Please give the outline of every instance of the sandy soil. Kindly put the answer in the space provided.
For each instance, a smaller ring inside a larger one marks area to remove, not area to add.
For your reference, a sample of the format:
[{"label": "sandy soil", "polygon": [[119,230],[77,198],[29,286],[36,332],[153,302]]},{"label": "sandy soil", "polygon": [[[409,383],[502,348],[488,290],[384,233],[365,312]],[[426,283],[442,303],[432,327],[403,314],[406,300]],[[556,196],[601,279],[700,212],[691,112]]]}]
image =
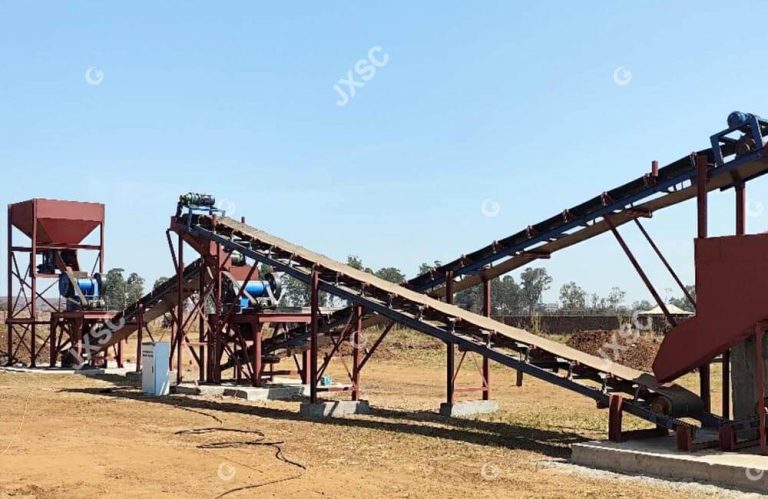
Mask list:
[{"label": "sandy soil", "polygon": [[[247,402],[229,398],[207,399],[178,396],[156,399],[145,398],[121,377],[87,377],[80,375],[0,373],[0,497],[220,497],[252,497],[258,495],[289,497],[650,497],[721,497],[727,492],[713,487],[623,478],[617,475],[570,472],[551,462],[568,459],[570,443],[603,437],[607,422],[606,412],[596,410],[590,400],[527,377],[523,388],[514,387],[514,371],[498,367],[493,369],[494,397],[503,404],[500,412],[470,420],[447,420],[434,415],[443,395],[444,369],[440,351],[404,347],[400,356],[388,352],[365,367],[363,390],[375,411],[370,415],[316,422],[299,419],[297,402]],[[462,383],[478,381],[471,360],[460,379]],[[189,432],[200,428],[227,428],[264,434],[212,430]],[[334,362],[331,373],[336,379],[342,377],[342,365]],[[289,463],[276,457],[277,447],[271,442],[285,442],[279,445]],[[247,440],[257,441],[257,445],[242,445]]]}]

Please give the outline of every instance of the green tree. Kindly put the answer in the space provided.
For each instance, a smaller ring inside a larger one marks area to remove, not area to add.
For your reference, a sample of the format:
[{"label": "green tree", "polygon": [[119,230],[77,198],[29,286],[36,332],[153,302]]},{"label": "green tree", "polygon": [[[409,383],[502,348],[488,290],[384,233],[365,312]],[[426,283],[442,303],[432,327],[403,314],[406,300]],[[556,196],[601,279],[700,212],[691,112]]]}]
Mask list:
[{"label": "green tree", "polygon": [[[669,299],[669,303],[689,312],[695,312],[695,307],[688,299],[684,294],[683,296],[676,298]],[[694,300],[696,299],[696,293],[695,286],[689,285],[685,287]]]},{"label": "green tree", "polygon": [[560,300],[561,306],[564,311],[571,312],[582,313],[586,311],[587,307],[587,292],[573,281],[572,281],[563,285],[560,290]]},{"label": "green tree", "polygon": [[422,275],[433,271],[442,265],[441,261],[436,260],[431,264],[425,262],[419,265],[418,275]]},{"label": "green tree", "polygon": [[544,268],[534,268],[528,267],[522,272],[520,277],[521,281],[521,285],[522,301],[527,311],[530,313],[534,311],[536,305],[540,302],[544,291],[548,290],[551,284],[552,279]]},{"label": "green tree", "polygon": [[612,287],[610,291],[606,300],[608,308],[611,312],[615,312],[624,310],[623,303],[626,293],[618,287]]},{"label": "green tree", "polygon": [[645,311],[649,310],[654,307],[653,306],[648,300],[644,299],[643,300],[637,301],[632,304],[632,310],[637,311]]},{"label": "green tree", "polygon": [[[301,281],[285,274],[283,280],[283,292],[285,302],[288,306],[299,307],[305,307],[310,305],[311,295],[311,291],[309,286]],[[325,292],[320,292],[319,299],[319,305],[326,308],[330,302],[330,295]]]},{"label": "green tree", "polygon": [[137,302],[144,294],[144,278],[134,272],[130,274],[125,283],[125,305],[131,304]]},{"label": "green tree", "polygon": [[369,267],[365,267],[361,259],[357,256],[353,255],[348,255],[346,264],[354,269],[363,271],[368,273],[373,274],[373,270]]},{"label": "green tree", "polygon": [[520,312],[522,308],[522,296],[520,287],[511,275],[506,275],[500,278],[497,278],[492,281],[492,301],[494,314],[505,315],[516,314]]},{"label": "green tree", "polygon": [[400,284],[404,283],[406,279],[405,275],[398,269],[394,267],[384,267],[375,272],[375,275],[378,277],[393,283]]},{"label": "green tree", "polygon": [[156,289],[162,285],[170,279],[171,278],[165,277],[160,277],[158,278],[157,278],[153,285],[153,289]]},{"label": "green tree", "polygon": [[120,268],[115,268],[109,270],[106,274],[104,280],[104,291],[103,293],[107,308],[113,310],[122,310],[126,302],[126,282],[123,275],[124,269]]}]

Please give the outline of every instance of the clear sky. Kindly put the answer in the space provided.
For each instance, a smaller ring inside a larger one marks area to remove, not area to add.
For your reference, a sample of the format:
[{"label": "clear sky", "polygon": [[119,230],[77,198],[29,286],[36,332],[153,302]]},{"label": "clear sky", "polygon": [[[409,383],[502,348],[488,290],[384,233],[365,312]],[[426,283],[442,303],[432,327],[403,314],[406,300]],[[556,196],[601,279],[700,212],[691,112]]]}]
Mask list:
[{"label": "clear sky", "polygon": [[[655,158],[664,164],[708,145],[708,136],[724,128],[727,114],[735,109],[768,115],[764,42],[768,5],[764,2],[301,2],[96,2],[4,2],[0,2],[0,200],[5,204],[34,197],[97,201],[107,204],[107,265],[142,273],[149,282],[172,271],[164,234],[179,192],[211,192],[252,225],[341,260],[355,253],[370,267],[395,265],[412,277],[421,262],[456,258],[644,173]],[[606,293],[614,284],[628,291],[628,301],[649,297],[615,241],[608,234],[554,256],[545,265],[556,280],[545,301],[556,301],[559,286],[572,279],[592,292]],[[646,225],[687,282],[693,279],[692,238],[695,232],[695,204],[689,203],[657,214]],[[767,230],[768,184],[762,178],[749,184],[750,231]],[[733,230],[732,191],[711,196],[711,232],[725,234]],[[674,286],[632,226],[623,230],[661,290]],[[352,70],[356,94],[344,104],[334,85],[348,94],[348,72]],[[495,217],[483,213],[496,202],[500,210]],[[375,47],[371,61],[353,72]]]}]

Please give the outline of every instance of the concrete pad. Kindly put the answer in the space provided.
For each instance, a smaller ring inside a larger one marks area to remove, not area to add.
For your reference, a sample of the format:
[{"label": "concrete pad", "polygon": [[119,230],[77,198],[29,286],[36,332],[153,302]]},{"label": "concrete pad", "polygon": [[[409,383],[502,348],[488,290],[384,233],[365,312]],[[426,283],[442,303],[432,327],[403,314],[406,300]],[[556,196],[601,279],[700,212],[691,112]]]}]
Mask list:
[{"label": "concrete pad", "polygon": [[447,403],[442,403],[439,410],[440,415],[448,417],[469,417],[474,415],[492,413],[499,409],[498,401],[494,400],[472,400],[468,401],[462,401],[451,404]]},{"label": "concrete pad", "polygon": [[710,449],[688,452],[676,451],[675,436],[618,442],[595,441],[572,445],[572,459],[574,464],[624,473],[658,477],[684,481],[707,482],[718,485],[748,491],[755,491],[765,493],[768,489],[768,457],[756,454],[758,448],[744,449],[738,452],[726,452]]},{"label": "concrete pad", "polygon": [[293,400],[302,396],[304,388],[300,385],[292,386],[269,385],[265,387],[246,387],[226,388],[224,391],[224,396],[231,396],[248,400]]},{"label": "concrete pad", "polygon": [[215,397],[229,396],[251,401],[258,400],[294,400],[301,397],[303,392],[303,386],[299,384],[297,385],[270,385],[263,387],[257,387],[241,386],[230,384],[214,385],[187,383],[183,383],[172,388],[173,393],[188,395],[197,395]]},{"label": "concrete pad", "polygon": [[366,414],[370,412],[370,406],[366,399],[361,401],[326,401],[315,403],[302,403],[300,407],[300,414],[311,419],[315,419],[333,417],[341,417],[352,414]]},{"label": "concrete pad", "polygon": [[68,374],[91,375],[116,375],[125,376],[128,372],[135,371],[136,366],[132,364],[126,364],[124,368],[112,367],[108,368],[86,367],[82,369],[78,369],[67,367],[51,367],[46,365],[33,368],[29,367],[23,367],[9,366],[0,367],[0,371],[4,372],[15,373],[48,374]]}]

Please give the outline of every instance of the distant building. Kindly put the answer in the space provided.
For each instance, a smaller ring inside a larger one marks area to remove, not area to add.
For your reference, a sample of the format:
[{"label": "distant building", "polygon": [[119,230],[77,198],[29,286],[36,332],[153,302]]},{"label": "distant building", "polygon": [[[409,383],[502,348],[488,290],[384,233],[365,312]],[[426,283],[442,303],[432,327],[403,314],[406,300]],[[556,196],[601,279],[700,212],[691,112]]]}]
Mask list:
[{"label": "distant building", "polygon": [[537,305],[537,311],[546,314],[551,314],[556,313],[559,309],[559,304],[555,302],[556,303],[541,303]]}]

